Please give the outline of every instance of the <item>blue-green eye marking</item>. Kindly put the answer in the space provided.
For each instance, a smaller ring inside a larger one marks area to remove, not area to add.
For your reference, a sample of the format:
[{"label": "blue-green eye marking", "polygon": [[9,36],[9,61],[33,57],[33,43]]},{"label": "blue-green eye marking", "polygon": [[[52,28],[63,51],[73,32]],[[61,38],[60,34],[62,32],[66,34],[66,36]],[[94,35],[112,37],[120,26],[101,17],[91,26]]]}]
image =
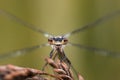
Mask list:
[{"label": "blue-green eye marking", "polygon": [[57,37],[55,38],[54,36],[53,40],[56,41],[63,42],[61,41],[65,38],[61,37],[63,38]]}]

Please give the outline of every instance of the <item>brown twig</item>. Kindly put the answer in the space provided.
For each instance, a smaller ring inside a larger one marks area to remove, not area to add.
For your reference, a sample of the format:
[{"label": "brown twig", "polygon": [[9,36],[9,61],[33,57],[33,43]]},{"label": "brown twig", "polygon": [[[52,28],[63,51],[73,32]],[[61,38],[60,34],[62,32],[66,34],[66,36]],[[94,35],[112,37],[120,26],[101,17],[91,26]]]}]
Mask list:
[{"label": "brown twig", "polygon": [[7,65],[3,66],[0,66],[0,80],[47,80],[47,78],[43,77],[42,76],[42,75],[46,75],[57,79],[61,79],[60,78],[48,73],[44,72],[40,70],[29,68],[25,68],[12,65]]},{"label": "brown twig", "polygon": [[[70,68],[63,62],[58,61],[60,60],[53,61],[52,59],[48,58],[45,59],[46,61],[50,66],[47,67],[52,67],[49,69],[52,69],[50,70],[54,72],[52,73],[51,73],[35,69],[29,68],[20,67],[12,65],[8,65],[0,66],[0,80],[54,80],[52,79],[57,80],[76,80],[72,74],[72,72]],[[82,76],[78,74],[79,80],[84,80]]]},{"label": "brown twig", "polygon": [[[54,75],[57,76],[63,80],[75,80],[77,79],[75,79],[75,75],[73,75],[73,72],[68,65],[64,62],[62,62],[58,59],[59,60],[53,60],[55,61],[51,60],[53,59],[47,58],[45,59],[48,64],[53,68]],[[77,75],[78,79],[77,80],[82,80],[84,80],[82,76],[79,74]]]}]

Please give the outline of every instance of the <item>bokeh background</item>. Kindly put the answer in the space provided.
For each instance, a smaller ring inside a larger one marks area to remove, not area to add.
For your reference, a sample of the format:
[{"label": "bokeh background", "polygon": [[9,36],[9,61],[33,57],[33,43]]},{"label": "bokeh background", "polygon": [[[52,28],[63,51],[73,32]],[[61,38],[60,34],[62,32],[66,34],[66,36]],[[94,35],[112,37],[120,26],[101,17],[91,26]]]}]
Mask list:
[{"label": "bokeh background", "polygon": [[[7,11],[17,16],[27,22],[33,24],[39,28],[45,31],[53,34],[58,35],[64,34],[73,30],[81,27],[96,20],[101,17],[113,12],[120,10],[120,0],[0,0],[0,9],[6,10]],[[116,58],[116,57],[105,56],[91,52],[87,50],[84,50],[73,46],[69,46],[65,48],[65,50],[66,54],[71,61],[76,70],[86,79],[84,80],[120,80],[120,57]],[[47,38],[44,37],[43,34],[33,31],[23,26],[3,15],[0,15],[0,54],[4,54],[11,51],[28,47],[44,43],[47,43]],[[82,44],[94,47],[101,48],[116,52],[120,52],[120,15],[118,16],[113,18],[93,28],[84,31],[77,34],[73,35],[69,38],[71,42]],[[51,50],[51,47],[44,47],[33,51],[28,53],[28,54],[12,58],[4,59],[5,60],[0,60],[0,65],[11,64],[12,64],[25,67],[29,67],[39,69],[41,69],[43,64],[45,63],[44,60],[45,57],[48,57]]]}]

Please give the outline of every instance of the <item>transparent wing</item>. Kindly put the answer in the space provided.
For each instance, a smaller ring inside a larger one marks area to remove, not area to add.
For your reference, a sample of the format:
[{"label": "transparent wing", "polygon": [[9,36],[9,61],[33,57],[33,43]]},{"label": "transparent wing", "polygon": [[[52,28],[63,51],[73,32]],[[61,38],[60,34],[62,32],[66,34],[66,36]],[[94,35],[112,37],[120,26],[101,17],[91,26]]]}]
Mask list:
[{"label": "transparent wing", "polygon": [[43,45],[38,45],[26,48],[13,51],[7,53],[3,53],[3,55],[0,55],[0,60],[5,59],[12,57],[15,57],[20,55],[27,54],[27,53],[36,49],[39,48],[46,46],[48,46],[48,44],[41,44]]},{"label": "transparent wing", "polygon": [[0,9],[0,14],[2,14],[11,19],[21,24],[25,27],[27,27],[33,30],[34,31],[38,32],[42,34],[46,37],[52,36],[52,35],[46,32],[39,29],[35,26],[31,24],[29,24],[16,16],[6,11]]},{"label": "transparent wing", "polygon": [[79,44],[71,43],[69,43],[70,45],[78,47],[82,49],[87,49],[85,50],[93,51],[98,54],[100,54],[104,56],[119,57],[120,57],[120,53],[114,52],[104,49],[103,49],[92,47],[87,46]]},{"label": "transparent wing", "polygon": [[75,30],[73,30],[73,31],[68,33],[64,35],[64,37],[68,37],[73,34],[75,34],[79,32],[81,32],[85,30],[96,26],[103,22],[104,22],[120,14],[120,10],[119,10],[115,12],[107,15],[100,18],[94,22],[86,25],[81,28],[79,28]]}]

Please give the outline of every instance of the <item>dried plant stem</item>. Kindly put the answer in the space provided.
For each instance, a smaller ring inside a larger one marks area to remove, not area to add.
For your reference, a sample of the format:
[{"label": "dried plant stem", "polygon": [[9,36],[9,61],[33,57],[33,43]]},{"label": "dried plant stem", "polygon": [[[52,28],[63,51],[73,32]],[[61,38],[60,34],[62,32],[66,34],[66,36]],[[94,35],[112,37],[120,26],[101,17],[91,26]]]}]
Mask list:
[{"label": "dried plant stem", "polygon": [[[43,71],[35,69],[29,68],[20,67],[12,65],[9,64],[9,65],[0,66],[0,80],[75,80],[71,70],[64,62],[61,62],[58,60],[53,61],[52,59],[48,58],[45,59],[45,60],[50,66],[47,67],[50,68],[53,73],[50,73],[46,71],[48,70]],[[84,80],[82,76],[81,75],[77,76],[79,77],[79,80]]]}]

